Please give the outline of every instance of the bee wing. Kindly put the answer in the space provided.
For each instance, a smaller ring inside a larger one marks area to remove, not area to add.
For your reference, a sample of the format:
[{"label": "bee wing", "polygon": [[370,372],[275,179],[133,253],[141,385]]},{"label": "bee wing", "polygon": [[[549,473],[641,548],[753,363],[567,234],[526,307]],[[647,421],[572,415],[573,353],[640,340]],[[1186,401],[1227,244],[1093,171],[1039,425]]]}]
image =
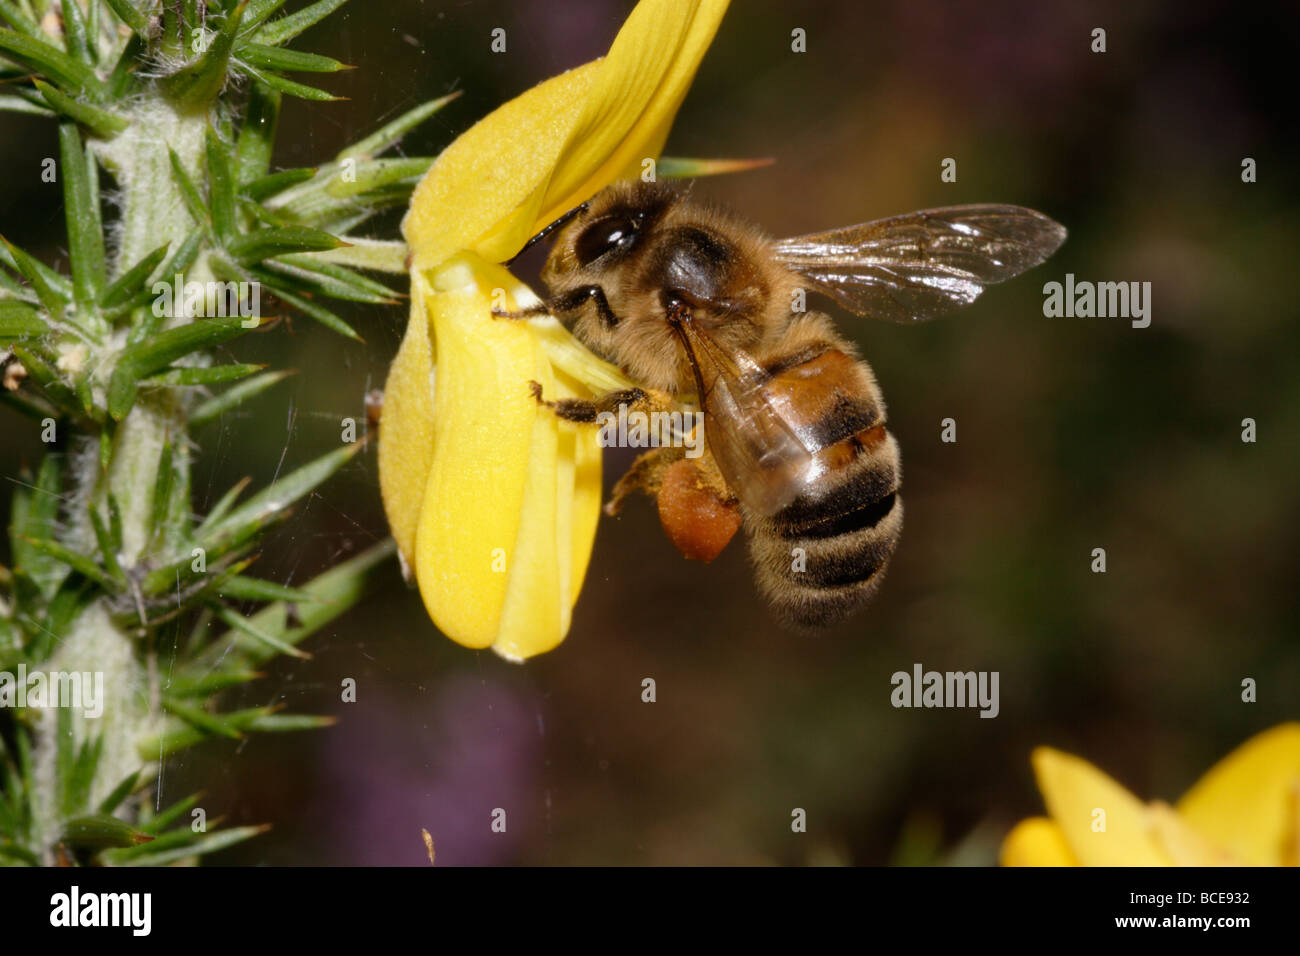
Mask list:
[{"label": "bee wing", "polygon": [[1012,278],[1043,262],[1060,247],[1066,236],[1066,228],[1044,215],[1028,208],[1006,205],[982,204],[930,209],[822,233],[781,240],[775,244],[775,257],[789,269],[810,280],[814,287],[858,315],[900,322],[924,321],[973,302],[987,286]]},{"label": "bee wing", "polygon": [[721,349],[707,333],[688,319],[675,327],[694,371],[709,449],[733,493],[752,511],[769,516],[791,502],[818,473],[817,442],[798,426],[789,406],[765,387],[769,376],[756,360],[743,351]]}]

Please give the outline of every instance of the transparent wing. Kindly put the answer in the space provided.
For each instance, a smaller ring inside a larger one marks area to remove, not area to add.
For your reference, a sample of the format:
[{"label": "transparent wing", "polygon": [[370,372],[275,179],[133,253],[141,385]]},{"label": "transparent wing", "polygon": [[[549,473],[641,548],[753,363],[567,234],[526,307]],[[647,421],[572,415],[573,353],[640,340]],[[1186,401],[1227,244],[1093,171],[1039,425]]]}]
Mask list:
[{"label": "transparent wing", "polygon": [[1061,246],[1067,234],[1064,227],[1041,213],[1022,207],[1003,205],[966,205],[927,210],[816,234],[782,240],[775,244],[776,258],[792,271],[808,279],[815,288],[858,315],[900,322],[924,321],[973,302],[987,286],[1010,279],[1043,262]]},{"label": "transparent wing", "polygon": [[766,384],[769,376],[748,353],[721,349],[705,332],[688,319],[674,326],[694,371],[709,448],[731,490],[750,509],[762,515],[772,515],[791,502],[820,472],[821,466],[815,455],[819,449],[815,438],[800,426],[796,411],[779,394],[771,393]]}]

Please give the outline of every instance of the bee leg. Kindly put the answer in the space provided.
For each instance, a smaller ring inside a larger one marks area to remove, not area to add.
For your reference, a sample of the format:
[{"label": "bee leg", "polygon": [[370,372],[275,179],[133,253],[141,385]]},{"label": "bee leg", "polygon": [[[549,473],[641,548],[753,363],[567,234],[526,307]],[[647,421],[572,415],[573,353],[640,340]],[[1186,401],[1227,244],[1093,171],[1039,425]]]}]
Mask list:
[{"label": "bee leg", "polygon": [[664,411],[674,407],[671,398],[664,393],[640,388],[630,388],[611,391],[590,399],[562,399],[551,401],[544,399],[541,384],[530,380],[529,387],[538,403],[552,409],[559,418],[579,424],[598,424],[601,414],[617,415],[621,406],[628,411]]},{"label": "bee leg", "polygon": [[607,329],[613,328],[621,321],[612,311],[603,289],[595,284],[573,289],[554,297],[548,302],[548,306],[553,313],[559,315],[566,315],[576,312],[589,300],[594,303],[602,325]]},{"label": "bee leg", "polygon": [[719,487],[709,468],[703,468],[694,460],[682,458],[671,464],[661,476],[656,495],[660,523],[668,538],[681,554],[688,559],[708,563],[718,556],[735,535],[743,522],[738,503],[725,486]]},{"label": "bee leg", "polygon": [[663,447],[642,454],[633,463],[616,484],[603,510],[606,515],[615,516],[621,511],[625,498],[638,491],[657,498],[665,474],[672,465],[683,458],[684,450],[676,447]]},{"label": "bee leg", "polygon": [[619,319],[613,312],[602,288],[594,284],[573,289],[538,304],[516,311],[491,310],[494,318],[509,319],[521,319],[548,314],[564,317],[576,312],[589,300],[594,302],[599,317],[604,327],[610,330],[618,324]]},{"label": "bee leg", "polygon": [[513,311],[499,310],[493,307],[490,314],[496,319],[518,320],[550,314],[550,309],[546,302],[542,302],[524,309]]}]

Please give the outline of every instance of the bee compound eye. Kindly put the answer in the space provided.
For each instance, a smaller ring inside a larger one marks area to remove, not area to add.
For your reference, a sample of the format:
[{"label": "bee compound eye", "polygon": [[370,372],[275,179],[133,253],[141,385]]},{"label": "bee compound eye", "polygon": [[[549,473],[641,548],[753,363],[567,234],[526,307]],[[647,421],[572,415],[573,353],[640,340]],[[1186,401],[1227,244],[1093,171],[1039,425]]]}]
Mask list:
[{"label": "bee compound eye", "polygon": [[581,265],[588,265],[611,250],[629,245],[635,237],[639,224],[636,219],[625,215],[600,220],[585,228],[575,243],[575,253]]}]

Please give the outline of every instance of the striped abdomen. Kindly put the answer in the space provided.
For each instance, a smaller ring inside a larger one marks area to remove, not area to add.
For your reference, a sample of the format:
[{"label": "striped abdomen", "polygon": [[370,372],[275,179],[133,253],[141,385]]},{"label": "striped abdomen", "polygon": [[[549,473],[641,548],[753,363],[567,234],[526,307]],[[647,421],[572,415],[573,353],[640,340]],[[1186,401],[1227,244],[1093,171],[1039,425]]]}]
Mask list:
[{"label": "striped abdomen", "polygon": [[901,467],[897,444],[885,428],[883,403],[868,365],[847,353],[850,347],[833,339],[820,338],[792,345],[762,362],[770,375],[767,391],[788,398],[788,408],[797,409],[807,431],[815,436],[820,474],[802,489],[795,499],[767,517],[746,510],[744,520],[759,590],[780,615],[799,626],[824,626],[843,619],[866,603],[878,587],[900,537],[903,511],[899,495]]}]

